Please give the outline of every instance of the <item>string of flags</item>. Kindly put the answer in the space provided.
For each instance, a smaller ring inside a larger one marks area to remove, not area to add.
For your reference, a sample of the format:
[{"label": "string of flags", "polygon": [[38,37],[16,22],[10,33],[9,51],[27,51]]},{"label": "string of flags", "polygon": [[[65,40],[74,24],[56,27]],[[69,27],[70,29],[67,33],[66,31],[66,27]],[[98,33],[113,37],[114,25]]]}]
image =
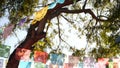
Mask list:
[{"label": "string of flags", "polygon": [[[93,59],[95,58],[89,57],[83,57],[83,58],[82,62],[80,59],[80,55],[79,57],[77,56],[71,56],[73,55],[67,56],[65,55],[61,53],[62,54],[55,53],[51,53],[49,54],[45,52],[41,51],[34,51],[34,53],[32,57],[30,57],[31,53],[32,53],[31,50],[26,49],[22,48],[18,48],[16,49],[15,58],[16,60],[20,60],[18,68],[55,68],[53,67],[60,68],[120,68],[120,58],[98,58],[98,60]],[[10,46],[0,45],[0,68],[6,67],[5,66],[5,64],[7,64],[6,60],[2,58],[8,58],[10,54],[9,51],[10,53]]]},{"label": "string of flags", "polygon": [[[54,0],[56,1],[44,7],[40,10],[34,13],[34,17],[31,23],[33,25],[34,24],[38,21],[42,20],[46,14],[48,10],[48,9],[52,9],[58,4],[63,4],[65,0]],[[12,31],[15,26],[14,24],[9,24],[9,25],[4,28],[4,29],[0,27],[0,39],[4,38],[5,40],[12,32]],[[27,17],[25,17],[19,21],[17,25],[19,26],[23,26],[25,22],[28,22],[26,21],[30,18],[26,16]]]}]

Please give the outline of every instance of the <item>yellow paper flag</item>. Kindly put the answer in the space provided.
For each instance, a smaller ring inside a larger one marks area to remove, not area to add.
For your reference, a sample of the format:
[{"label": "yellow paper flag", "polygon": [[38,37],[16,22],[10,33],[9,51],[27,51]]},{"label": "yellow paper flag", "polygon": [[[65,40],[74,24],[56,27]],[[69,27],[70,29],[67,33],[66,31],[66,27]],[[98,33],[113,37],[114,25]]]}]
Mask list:
[{"label": "yellow paper flag", "polygon": [[31,24],[35,24],[36,22],[41,20],[42,19],[43,19],[47,12],[48,8],[48,6],[45,7],[38,11],[33,14],[35,15],[33,20]]}]

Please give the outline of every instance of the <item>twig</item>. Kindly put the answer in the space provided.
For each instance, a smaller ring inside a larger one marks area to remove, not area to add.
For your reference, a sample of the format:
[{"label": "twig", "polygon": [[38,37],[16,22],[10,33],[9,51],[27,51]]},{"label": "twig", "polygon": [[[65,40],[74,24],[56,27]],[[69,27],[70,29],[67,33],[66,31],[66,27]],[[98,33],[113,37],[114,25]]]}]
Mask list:
[{"label": "twig", "polygon": [[85,2],[82,8],[83,9],[85,9],[86,3],[87,5],[87,0],[85,0]]},{"label": "twig", "polygon": [[72,24],[73,23],[75,23],[69,20],[61,14],[61,15],[64,19]]}]

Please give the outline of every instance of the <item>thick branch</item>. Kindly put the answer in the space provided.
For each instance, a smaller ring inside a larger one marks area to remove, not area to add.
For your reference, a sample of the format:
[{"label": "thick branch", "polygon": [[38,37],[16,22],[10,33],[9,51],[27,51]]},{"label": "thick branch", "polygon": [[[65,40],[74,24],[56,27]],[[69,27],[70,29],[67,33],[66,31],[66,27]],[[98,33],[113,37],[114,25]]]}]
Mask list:
[{"label": "thick branch", "polygon": [[98,21],[106,21],[108,20],[100,19],[95,15],[91,9],[87,9],[75,10],[71,10],[65,9],[63,10],[62,8],[60,12],[63,13],[73,13],[71,14],[77,13],[75,14],[79,13],[83,13],[81,12],[88,13],[93,17],[91,18],[93,18]]}]

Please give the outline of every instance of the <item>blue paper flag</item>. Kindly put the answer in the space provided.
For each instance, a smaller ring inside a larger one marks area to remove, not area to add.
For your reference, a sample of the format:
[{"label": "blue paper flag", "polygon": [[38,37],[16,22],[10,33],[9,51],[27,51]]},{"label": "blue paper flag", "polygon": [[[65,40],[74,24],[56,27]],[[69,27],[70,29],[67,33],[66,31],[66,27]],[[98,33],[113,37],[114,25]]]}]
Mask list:
[{"label": "blue paper flag", "polygon": [[56,0],[57,3],[63,4],[65,1],[66,0]]},{"label": "blue paper flag", "polygon": [[51,3],[48,7],[48,9],[53,9],[57,4],[57,2],[55,2]]},{"label": "blue paper flag", "polygon": [[63,65],[64,59],[64,55],[62,54],[58,55],[60,54],[50,54],[50,59],[52,64]]},{"label": "blue paper flag", "polygon": [[79,68],[83,68],[83,64],[84,66],[83,62],[80,62],[79,64]]},{"label": "blue paper flag", "polygon": [[19,67],[17,68],[31,68],[31,62],[20,60],[19,65]]}]

